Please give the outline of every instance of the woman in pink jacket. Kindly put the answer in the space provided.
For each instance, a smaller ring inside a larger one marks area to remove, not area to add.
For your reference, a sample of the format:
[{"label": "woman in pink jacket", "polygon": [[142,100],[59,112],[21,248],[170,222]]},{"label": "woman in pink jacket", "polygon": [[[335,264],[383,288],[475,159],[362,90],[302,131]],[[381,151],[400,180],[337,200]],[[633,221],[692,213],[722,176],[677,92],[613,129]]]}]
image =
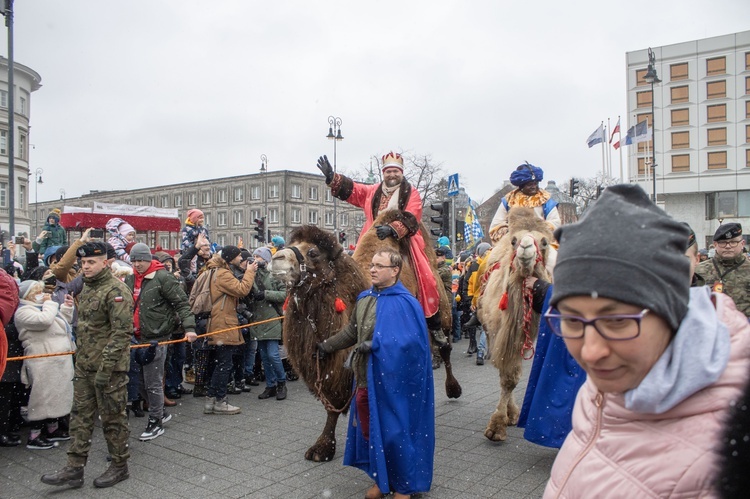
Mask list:
[{"label": "woman in pink jacket", "polygon": [[641,188],[631,185],[611,186],[577,223],[561,227],[554,233],[561,245],[554,273],[555,284],[550,310],[545,316],[555,334],[562,336],[569,351],[586,372],[588,378],[578,394],[573,413],[573,427],[555,461],[544,497],[710,497],[717,470],[714,449],[721,438],[721,426],[732,403],[739,397],[750,365],[750,325],[727,296],[710,292],[707,287],[690,288],[690,263],[684,255],[689,229],[655,206]]}]

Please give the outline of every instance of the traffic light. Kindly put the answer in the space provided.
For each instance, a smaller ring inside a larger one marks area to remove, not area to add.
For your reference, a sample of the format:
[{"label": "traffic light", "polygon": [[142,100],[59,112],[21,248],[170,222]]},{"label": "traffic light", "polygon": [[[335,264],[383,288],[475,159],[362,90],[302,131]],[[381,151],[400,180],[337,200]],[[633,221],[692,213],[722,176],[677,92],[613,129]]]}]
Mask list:
[{"label": "traffic light", "polygon": [[457,220],[455,223],[455,229],[456,229],[455,233],[456,241],[462,241],[464,237],[465,226],[465,222],[462,220]]},{"label": "traffic light", "polygon": [[598,199],[602,193],[605,188],[601,185],[599,185],[597,186],[596,195],[596,199]]},{"label": "traffic light", "polygon": [[439,215],[430,217],[430,222],[437,224],[440,228],[431,228],[430,233],[438,237],[443,235],[448,236],[450,233],[450,217],[449,208],[450,204],[449,201],[443,201],[440,203],[434,203],[430,205],[431,209],[439,213]]},{"label": "traffic light", "polygon": [[265,217],[259,219],[257,218],[253,221],[258,225],[253,229],[258,233],[254,237],[258,242],[262,244],[266,242]]},{"label": "traffic light", "polygon": [[580,183],[579,179],[571,178],[570,183],[570,196],[573,197],[579,194],[580,190]]},{"label": "traffic light", "polygon": [[346,232],[344,231],[340,231],[338,236],[339,240],[339,243],[343,245],[345,243],[346,239]]}]

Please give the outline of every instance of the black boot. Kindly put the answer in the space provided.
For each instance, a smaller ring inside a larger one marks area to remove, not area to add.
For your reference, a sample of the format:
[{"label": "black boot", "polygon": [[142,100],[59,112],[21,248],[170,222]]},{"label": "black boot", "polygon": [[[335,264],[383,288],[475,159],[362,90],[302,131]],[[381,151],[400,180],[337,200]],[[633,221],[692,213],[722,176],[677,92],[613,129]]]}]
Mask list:
[{"label": "black boot", "polygon": [[129,478],[127,463],[118,466],[114,463],[111,463],[108,469],[100,476],[94,480],[94,486],[98,488],[103,488],[110,487],[128,478]]},{"label": "black boot", "polygon": [[50,474],[46,474],[42,475],[41,480],[45,484],[58,486],[67,485],[77,488],[82,486],[84,482],[84,468],[82,467],[65,466],[63,469]]},{"label": "black boot", "polygon": [[466,353],[470,356],[476,353],[477,351],[476,328],[471,328],[473,329],[469,331],[469,336],[470,344],[468,349]]},{"label": "black boot", "polygon": [[266,399],[277,395],[277,387],[275,386],[273,387],[266,387],[264,391],[260,394],[258,396],[259,399]]},{"label": "black boot", "polygon": [[277,383],[276,390],[276,399],[278,400],[282,400],[286,399],[287,395],[287,392],[286,381],[282,381]]},{"label": "black boot", "polygon": [[[144,412],[142,408],[142,402],[141,400],[137,400],[130,403],[128,409],[133,412],[134,417],[144,417]],[[129,415],[128,411],[125,412]]]}]

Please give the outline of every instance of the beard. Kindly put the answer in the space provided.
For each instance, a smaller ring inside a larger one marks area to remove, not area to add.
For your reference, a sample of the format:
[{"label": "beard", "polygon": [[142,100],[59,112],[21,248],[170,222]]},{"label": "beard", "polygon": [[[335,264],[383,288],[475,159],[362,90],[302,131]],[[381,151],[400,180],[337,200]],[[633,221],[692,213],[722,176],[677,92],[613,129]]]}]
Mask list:
[{"label": "beard", "polygon": [[400,185],[401,181],[402,180],[392,179],[386,179],[384,182],[386,186],[387,187],[392,188],[397,186]]}]

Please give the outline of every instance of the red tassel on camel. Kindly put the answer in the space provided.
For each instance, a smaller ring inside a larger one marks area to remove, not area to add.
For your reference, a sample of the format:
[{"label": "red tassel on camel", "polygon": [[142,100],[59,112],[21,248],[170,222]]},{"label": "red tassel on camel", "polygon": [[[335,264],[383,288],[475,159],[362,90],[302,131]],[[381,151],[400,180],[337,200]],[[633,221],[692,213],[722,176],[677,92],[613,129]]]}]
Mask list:
[{"label": "red tassel on camel", "polygon": [[337,313],[341,313],[347,309],[346,305],[341,298],[337,297],[335,300],[335,310]]},{"label": "red tassel on camel", "polygon": [[498,308],[501,310],[506,310],[508,307],[508,295],[507,291],[503,293],[499,302]]}]

